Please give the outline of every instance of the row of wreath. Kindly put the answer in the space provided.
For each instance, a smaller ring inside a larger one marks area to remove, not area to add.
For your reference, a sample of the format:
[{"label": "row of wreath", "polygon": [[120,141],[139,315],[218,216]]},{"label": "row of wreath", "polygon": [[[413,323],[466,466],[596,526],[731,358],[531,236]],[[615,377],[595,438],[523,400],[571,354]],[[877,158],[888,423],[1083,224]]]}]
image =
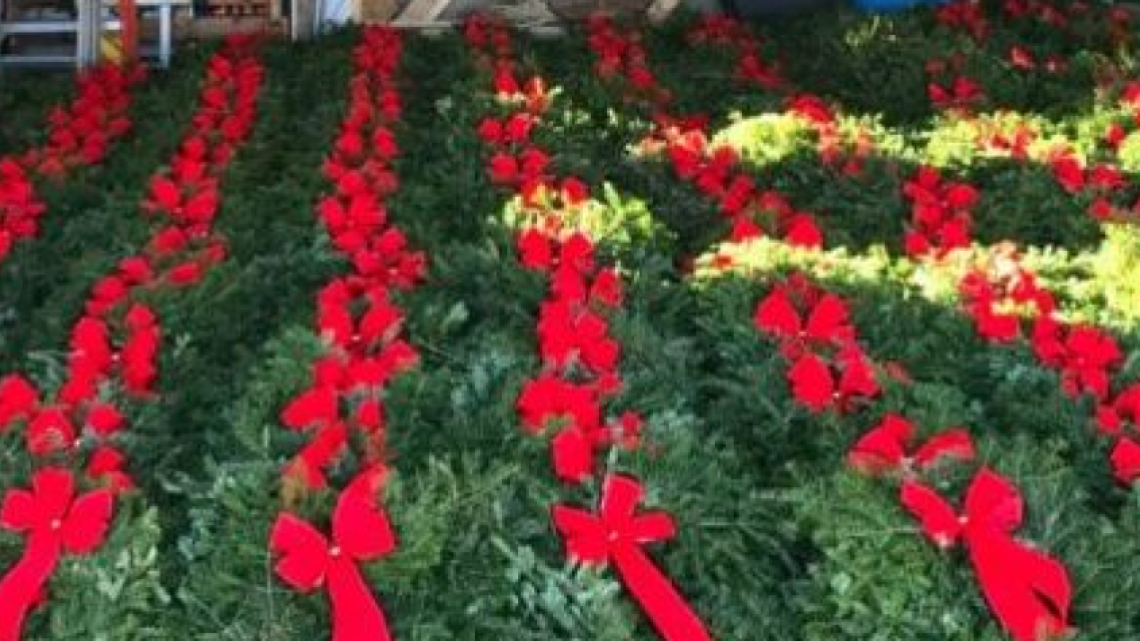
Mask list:
[{"label": "row of wreath", "polygon": [[[82,555],[97,548],[111,519],[115,495],[132,487],[113,436],[126,426],[121,401],[151,395],[161,337],[157,317],[132,295],[145,289],[191,285],[226,252],[210,226],[220,203],[219,177],[252,125],[261,72],[250,41],[235,38],[211,60],[197,113],[169,170],[154,176],[144,209],[159,214],[151,242],[93,287],[85,312],[73,329],[67,383],[46,395],[16,374],[0,386],[0,425],[23,422],[29,454],[43,462],[30,489],[6,492],[0,525],[28,536],[25,554],[0,582],[0,639],[16,637],[63,552]],[[338,493],[329,537],[286,510],[279,516],[271,536],[281,578],[301,590],[327,586],[337,639],[375,638],[388,628],[356,565],[391,552],[397,542],[378,499],[385,475],[383,391],[389,379],[416,363],[415,349],[400,339],[402,315],[389,292],[413,287],[425,274],[425,257],[407,248],[403,235],[389,223],[383,201],[399,184],[388,163],[399,153],[393,129],[401,110],[398,86],[400,38],[389,30],[369,29],[355,53],[348,111],[323,171],[333,190],[316,207],[331,239],[352,265],[350,273],[331,282],[318,293],[316,325],[327,351],[313,366],[312,384],[284,407],[281,422],[311,438],[283,473],[314,488],[327,485],[322,469],[349,456],[359,467],[354,479]],[[708,638],[700,618],[641,550],[641,544],[671,536],[675,525],[666,513],[634,515],[642,484],[632,477],[597,469],[595,459],[610,448],[637,448],[643,425],[636,412],[609,418],[604,407],[620,390],[620,344],[610,335],[608,318],[622,309],[622,279],[615,269],[597,264],[593,240],[574,223],[589,200],[589,186],[554,174],[551,157],[530,140],[551,100],[541,77],[515,63],[509,32],[500,24],[476,18],[464,32],[488,70],[499,109],[480,124],[478,134],[488,143],[488,176],[520,201],[526,220],[518,235],[520,264],[550,275],[550,293],[538,313],[537,338],[544,367],[524,388],[518,402],[522,425],[537,435],[559,426],[551,441],[553,472],[567,483],[596,483],[604,488],[598,515],[568,506],[557,506],[553,515],[572,559],[612,563],[665,639]],[[850,461],[862,471],[900,478],[900,499],[939,546],[964,541],[990,606],[1015,639],[1065,632],[1071,591],[1063,565],[1012,537],[1023,509],[1016,488],[997,473],[981,467],[968,491],[962,516],[920,480],[923,472],[947,460],[970,461],[975,456],[968,432],[957,428],[936,434],[918,450],[909,449],[916,428],[902,416],[889,415],[855,444]],[[1099,400],[1098,425],[1119,439],[1112,458],[1118,477],[1130,482],[1140,468],[1140,449],[1123,431],[1140,421],[1139,388],[1109,380],[1121,357],[1110,335],[1093,327],[1064,325],[1053,296],[1011,254],[991,270],[972,271],[963,280],[964,309],[974,316],[979,332],[997,343],[1020,339],[1026,315],[1034,318],[1029,336],[1043,365],[1058,370],[1070,395],[1092,394]],[[643,149],[666,154],[677,175],[714,199],[732,223],[732,241],[766,234],[809,249],[823,245],[823,235],[810,213],[798,212],[777,192],[756,189],[731,148],[710,144],[699,120],[672,115],[669,96],[656,82],[638,37],[601,18],[588,24],[601,75],[614,79],[659,125]],[[853,412],[879,393],[880,366],[862,349],[843,300],[799,276],[773,289],[756,308],[756,327],[780,346],[795,399],[813,411]],[[980,196],[969,184],[946,182],[926,167],[905,187],[915,211],[907,247],[921,260],[937,261],[969,241],[970,208]],[[846,154],[833,114],[823,102],[799,95],[790,104],[817,133],[822,157],[830,163]],[[1108,165],[1085,169],[1068,156],[1054,162],[1060,182],[1073,191],[1115,189],[1124,179]],[[708,21],[693,38],[735,48],[743,61],[755,56],[757,40],[735,22]],[[99,488],[75,497],[78,470]]]}]

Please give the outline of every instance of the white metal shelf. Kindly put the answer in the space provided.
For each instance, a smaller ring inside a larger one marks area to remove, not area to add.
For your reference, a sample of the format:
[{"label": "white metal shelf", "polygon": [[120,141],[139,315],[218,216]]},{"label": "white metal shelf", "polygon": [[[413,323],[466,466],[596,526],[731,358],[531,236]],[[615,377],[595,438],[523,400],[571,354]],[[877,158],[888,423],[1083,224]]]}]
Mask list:
[{"label": "white metal shelf", "polygon": [[[0,46],[8,37],[22,35],[73,35],[75,39],[75,54],[66,56],[57,52],[37,54],[26,53],[0,54],[0,65],[74,65],[81,68],[95,64],[99,58],[99,45],[102,32],[121,30],[121,21],[112,14],[116,4],[111,0],[75,0],[75,19],[55,18],[31,19],[21,16],[7,17],[12,8],[12,0],[0,0]],[[136,6],[141,14],[150,13],[157,16],[159,29],[157,47],[140,47],[139,54],[154,57],[162,68],[169,66],[173,48],[173,19],[175,10],[181,7],[190,7],[191,0],[136,0]]]}]

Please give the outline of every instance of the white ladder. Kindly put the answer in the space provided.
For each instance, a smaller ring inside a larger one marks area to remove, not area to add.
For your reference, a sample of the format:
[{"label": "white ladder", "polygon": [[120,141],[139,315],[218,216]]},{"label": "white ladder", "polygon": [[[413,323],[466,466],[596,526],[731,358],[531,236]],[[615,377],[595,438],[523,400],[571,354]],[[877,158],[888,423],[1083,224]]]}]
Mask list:
[{"label": "white ladder", "polygon": [[13,0],[0,0],[0,46],[4,45],[6,40],[13,36],[43,36],[58,35],[75,37],[75,48],[73,53],[0,53],[0,63],[7,64],[54,65],[74,65],[81,68],[90,64],[97,52],[97,42],[90,42],[90,30],[82,27],[91,19],[99,0],[76,0],[76,9],[74,17],[47,17],[35,18],[25,14],[17,15]]},{"label": "white ladder", "polygon": [[[71,19],[33,19],[11,16],[13,0],[0,0],[0,48],[8,37],[23,35],[65,35],[74,37],[75,44],[74,53],[16,54],[0,53],[0,66],[11,64],[89,67],[98,62],[101,36],[104,31],[117,31],[121,29],[121,21],[109,14],[115,4],[101,0],[75,0],[75,17]],[[140,54],[150,53],[164,69],[169,64],[173,49],[173,14],[177,7],[189,7],[191,0],[135,0],[138,10],[157,11],[159,31],[157,47],[140,50]]]}]

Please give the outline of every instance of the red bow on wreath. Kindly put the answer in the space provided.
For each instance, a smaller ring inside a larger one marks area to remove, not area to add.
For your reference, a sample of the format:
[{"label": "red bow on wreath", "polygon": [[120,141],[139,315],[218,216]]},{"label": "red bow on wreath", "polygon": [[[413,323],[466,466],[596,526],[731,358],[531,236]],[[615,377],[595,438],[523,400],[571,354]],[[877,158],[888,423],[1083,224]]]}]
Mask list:
[{"label": "red bow on wreath", "polygon": [[113,510],[113,496],[110,490],[100,489],[75,497],[74,477],[69,470],[47,468],[37,472],[33,478],[31,491],[20,489],[10,490],[5,496],[0,512],[0,527],[27,536],[27,542],[23,556],[0,580],[0,641],[18,641],[22,633],[23,622],[31,609],[43,599],[45,586],[58,564],[62,551],[77,555],[90,554],[104,541]]},{"label": "red bow on wreath", "polygon": [[862,436],[848,453],[848,461],[852,467],[865,473],[874,475],[896,470],[908,476],[919,471],[925,471],[947,459],[970,461],[976,454],[969,434],[965,429],[957,428],[946,430],[933,436],[922,445],[912,450],[911,445],[914,438],[915,426],[903,416],[895,414],[887,414],[878,425]]},{"label": "red bow on wreath", "polygon": [[279,514],[271,534],[271,550],[283,554],[275,569],[279,577],[295,589],[307,593],[327,585],[328,595],[332,610],[333,628],[332,641],[388,641],[392,638],[385,617],[370,591],[358,567],[358,562],[375,560],[392,552],[396,545],[396,539],[386,514],[374,506],[371,497],[350,487],[340,495],[332,517],[332,542],[310,524],[290,513]]},{"label": "red bow on wreath", "polygon": [[982,469],[974,478],[966,494],[964,515],[959,516],[945,500],[931,489],[917,482],[905,481],[901,488],[901,503],[921,522],[925,534],[941,547],[949,548],[958,540],[964,541],[983,593],[992,610],[1011,636],[1019,641],[1039,641],[1065,635],[1069,629],[1067,622],[1071,588],[1066,569],[1060,562],[1012,537],[1012,532],[1021,525],[1023,518],[1023,502],[1016,488],[1005,478],[987,469]]},{"label": "red bow on wreath", "polygon": [[652,542],[671,538],[676,530],[672,517],[663,511],[638,515],[634,512],[643,495],[642,485],[637,479],[618,475],[607,476],[603,492],[599,515],[562,505],[554,506],[553,522],[564,538],[568,556],[575,562],[604,565],[612,560],[623,582],[666,641],[708,641],[710,637],[703,624],[668,579],[652,562],[640,546]]}]

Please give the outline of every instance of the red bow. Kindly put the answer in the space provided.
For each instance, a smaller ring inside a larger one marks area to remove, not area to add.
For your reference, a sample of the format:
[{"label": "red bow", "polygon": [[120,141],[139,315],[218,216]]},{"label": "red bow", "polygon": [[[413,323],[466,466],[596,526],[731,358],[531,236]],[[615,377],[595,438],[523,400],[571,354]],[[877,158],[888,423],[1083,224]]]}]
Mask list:
[{"label": "red bow", "polygon": [[283,554],[275,569],[279,577],[297,590],[308,593],[327,584],[333,622],[333,641],[389,641],[391,637],[385,617],[363,578],[357,565],[361,561],[371,561],[391,553],[397,544],[387,514],[373,506],[370,494],[350,487],[340,494],[332,519],[332,542],[310,524],[290,513],[279,514],[271,534],[271,550]]},{"label": "red bow", "polygon": [[796,401],[816,414],[830,408],[842,412],[847,411],[858,402],[866,401],[878,395],[880,390],[873,368],[869,360],[856,344],[851,344],[838,353],[832,363],[814,354],[808,353],[799,357],[786,374]]},{"label": "red bow", "polygon": [[876,474],[891,470],[901,470],[905,473],[913,472],[915,467],[923,471],[946,458],[969,460],[973,458],[975,451],[968,432],[960,428],[948,430],[935,435],[911,454],[908,450],[914,437],[914,425],[904,417],[894,414],[887,414],[880,423],[857,441],[848,454],[848,460],[852,467],[869,474]]},{"label": "red bow", "polygon": [[698,641],[711,639],[704,625],[666,577],[651,561],[640,546],[655,541],[671,538],[676,530],[671,516],[664,512],[635,515],[635,510],[643,495],[642,484],[636,479],[618,474],[606,477],[599,515],[562,505],[555,506],[553,513],[554,524],[564,538],[568,556],[575,561],[590,564],[605,564],[612,559],[623,582],[666,641]]},{"label": "red bow", "polygon": [[974,478],[966,494],[964,515],[959,516],[947,502],[931,489],[917,482],[905,481],[901,488],[901,502],[922,524],[924,532],[941,547],[949,547],[960,538],[965,544],[984,596],[1002,625],[1017,641],[1037,641],[1066,634],[1069,630],[1067,622],[1071,588],[1066,568],[1056,560],[1011,536],[1023,520],[1023,502],[1016,488],[1004,477],[983,468]]},{"label": "red bow", "polygon": [[1140,444],[1125,436],[1119,440],[1111,452],[1110,457],[1115,477],[1123,484],[1131,484],[1140,477]]},{"label": "red bow", "polygon": [[27,419],[33,415],[39,402],[39,390],[20,375],[9,375],[0,380],[0,433],[6,431],[12,422],[18,419]]},{"label": "red bow", "polygon": [[836,346],[845,345],[853,340],[855,332],[849,321],[848,305],[835,294],[826,293],[810,304],[810,309],[802,314],[796,308],[785,287],[776,287],[756,308],[754,322],[758,329],[790,344],[791,349],[784,352],[793,358],[803,351],[804,347]]},{"label": "red bow", "polygon": [[541,355],[546,362],[560,368],[565,368],[576,362],[583,364],[592,372],[599,373],[611,372],[615,369],[620,355],[620,344],[610,336],[608,320],[587,309],[575,309],[576,306],[563,300],[547,301],[541,307],[538,328]]},{"label": "red bow", "polygon": [[1044,364],[1061,371],[1063,391],[1071,397],[1077,397],[1086,392],[1092,392],[1097,399],[1103,401],[1109,394],[1111,371],[1118,367],[1123,357],[1115,339],[1100,329],[1083,325],[1065,326],[1051,316],[1042,316],[1035,323],[1033,337],[1033,347],[1037,356]]},{"label": "red bow", "polygon": [[903,190],[904,196],[911,201],[911,224],[906,235],[905,245],[908,253],[915,256],[931,253],[940,258],[952,250],[969,246],[972,221],[970,210],[978,201],[978,191],[968,183],[944,182],[936,169],[923,165],[915,178],[907,182]]},{"label": "red bow", "polygon": [[22,633],[23,621],[34,605],[40,601],[47,582],[58,564],[62,549],[71,554],[89,554],[103,542],[112,516],[113,497],[109,489],[97,490],[75,497],[74,477],[70,471],[54,468],[46,468],[35,473],[32,491],[18,489],[10,490],[5,496],[0,512],[0,527],[27,536],[27,543],[23,556],[0,580],[0,641],[18,641]]}]

